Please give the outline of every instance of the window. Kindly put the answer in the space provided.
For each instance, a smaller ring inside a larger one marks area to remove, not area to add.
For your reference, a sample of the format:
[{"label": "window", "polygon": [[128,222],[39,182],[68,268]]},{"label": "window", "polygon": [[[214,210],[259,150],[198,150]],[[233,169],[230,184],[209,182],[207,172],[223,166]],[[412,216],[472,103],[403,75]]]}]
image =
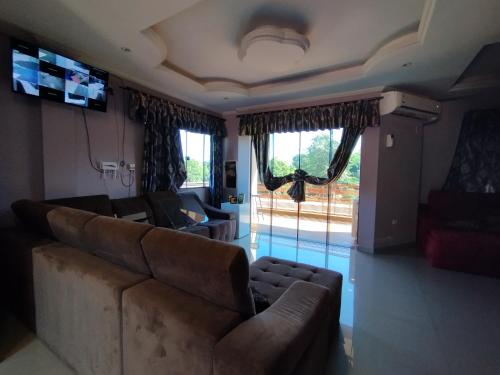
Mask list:
[{"label": "window", "polygon": [[[270,193],[258,179],[257,174],[253,174],[252,195],[253,200],[252,213],[252,231],[261,234],[295,238],[300,241],[311,241],[339,246],[351,246],[356,235],[357,221],[357,201],[359,194],[360,162],[360,152],[361,142],[359,141],[352,153],[348,165],[340,178],[332,184],[320,185],[305,184],[306,201],[296,204],[287,193],[293,183],[288,183]],[[275,133],[270,135],[269,154],[269,166],[275,177],[285,176],[300,168],[312,176],[327,178],[327,170],[341,140],[343,129],[305,132]],[[278,245],[267,250],[259,245],[260,254],[270,255],[272,249],[274,256],[313,264],[314,260],[295,258],[295,254],[282,253]]]},{"label": "window", "polygon": [[203,134],[195,133],[182,130],[180,132],[183,156],[187,171],[187,179],[181,188],[200,187],[210,187],[210,166],[211,144],[211,136]]}]

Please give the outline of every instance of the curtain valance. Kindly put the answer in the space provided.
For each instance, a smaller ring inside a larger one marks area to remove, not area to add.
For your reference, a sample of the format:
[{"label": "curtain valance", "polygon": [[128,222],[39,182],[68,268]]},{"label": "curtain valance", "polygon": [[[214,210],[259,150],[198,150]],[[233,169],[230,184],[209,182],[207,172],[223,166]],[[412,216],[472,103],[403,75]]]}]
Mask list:
[{"label": "curtain valance", "polygon": [[288,132],[313,131],[342,128],[349,124],[353,123],[363,128],[371,126],[378,126],[380,122],[379,107],[379,98],[371,99],[309,107],[251,114],[240,115],[240,135],[255,135]]},{"label": "curtain valance", "polygon": [[129,101],[129,115],[132,119],[145,123],[148,121],[165,124],[174,128],[203,134],[216,135],[222,137],[226,136],[225,120],[169,101],[164,99],[140,92],[131,90]]}]

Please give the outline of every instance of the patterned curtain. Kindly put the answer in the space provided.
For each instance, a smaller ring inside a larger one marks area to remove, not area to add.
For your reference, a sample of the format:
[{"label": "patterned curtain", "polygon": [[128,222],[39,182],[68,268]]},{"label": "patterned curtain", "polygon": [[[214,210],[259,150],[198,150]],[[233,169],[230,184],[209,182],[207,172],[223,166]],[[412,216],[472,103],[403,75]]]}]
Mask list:
[{"label": "patterned curtain", "polygon": [[[258,114],[244,115],[240,118],[240,135],[251,135],[257,161],[257,167],[260,180],[268,190],[273,191],[287,183],[294,182],[287,192],[295,202],[305,202],[305,183],[316,185],[325,185],[339,179],[347,166],[350,156],[360,136],[367,126],[378,126],[380,122],[378,99],[335,104],[327,106],[305,108]],[[314,131],[343,128],[341,141],[329,165],[326,178],[311,176],[304,170],[298,169],[293,173],[280,177],[273,176],[269,166],[269,141],[270,133],[284,132]]]},{"label": "patterned curtain", "polygon": [[[215,138],[220,139],[220,148],[212,147],[212,154],[217,150],[222,156],[222,137],[226,136],[226,131],[224,120],[171,102],[165,99],[156,97],[133,90],[131,90],[129,101],[129,115],[131,119],[142,122],[145,126],[144,156],[141,189],[142,193],[164,190],[177,191],[187,178],[186,167],[184,163],[179,130],[183,130],[211,135]],[[218,174],[218,168],[210,170],[215,173],[211,178],[212,183],[216,188],[212,189],[217,195],[222,188],[222,173]],[[218,162],[218,158],[212,155],[212,159]],[[217,197],[211,197],[217,203]]]},{"label": "patterned curtain", "polygon": [[211,204],[215,207],[220,208],[222,199],[223,191],[223,138],[217,135],[211,135],[211,147],[210,178],[210,182]]},{"label": "patterned curtain", "polygon": [[500,109],[490,109],[488,110],[477,110],[471,111],[465,114],[463,119],[461,131],[457,145],[454,158],[446,181],[442,190],[447,190],[469,192],[500,192]]}]

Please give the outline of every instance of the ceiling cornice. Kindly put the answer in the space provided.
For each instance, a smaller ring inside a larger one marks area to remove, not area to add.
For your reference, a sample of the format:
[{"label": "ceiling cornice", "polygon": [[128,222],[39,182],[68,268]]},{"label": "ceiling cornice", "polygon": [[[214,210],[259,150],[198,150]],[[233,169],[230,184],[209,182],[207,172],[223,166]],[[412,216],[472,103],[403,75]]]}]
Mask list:
[{"label": "ceiling cornice", "polygon": [[142,35],[149,39],[160,51],[162,59],[157,62],[157,69],[166,69],[189,80],[198,85],[210,95],[212,93],[217,96],[227,96],[231,95],[253,97],[285,93],[316,88],[328,84],[345,82],[363,77],[378,64],[393,54],[413,45],[422,44],[425,40],[437,0],[426,0],[418,25],[410,31],[400,32],[373,52],[366,60],[361,63],[349,65],[339,68],[335,67],[322,69],[316,72],[311,72],[274,80],[270,82],[249,84],[227,79],[223,77],[218,78],[204,79],[177,68],[169,62],[167,53],[168,45],[157,30],[156,24],[142,31]]},{"label": "ceiling cornice", "polygon": [[384,91],[385,87],[383,86],[378,86],[365,89],[338,93],[308,98],[307,100],[299,99],[285,101],[275,102],[271,104],[259,105],[243,107],[239,107],[235,111],[223,112],[224,116],[234,113],[238,114],[243,114],[259,112],[264,112],[303,107],[336,103],[355,100],[360,100],[380,95]]}]

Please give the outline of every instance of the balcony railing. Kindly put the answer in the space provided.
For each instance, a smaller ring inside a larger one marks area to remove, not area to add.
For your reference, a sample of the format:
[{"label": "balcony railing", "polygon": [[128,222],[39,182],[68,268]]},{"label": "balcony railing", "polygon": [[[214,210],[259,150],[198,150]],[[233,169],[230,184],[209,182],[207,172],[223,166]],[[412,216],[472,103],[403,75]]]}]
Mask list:
[{"label": "balcony railing", "polygon": [[[300,216],[321,219],[326,219],[347,222],[352,221],[355,202],[358,198],[359,194],[359,186],[355,184],[339,184],[339,183],[322,186],[306,185],[306,201],[300,204]],[[257,195],[254,195],[254,203],[257,210],[256,214],[270,214],[271,210],[273,215],[292,216],[296,216],[298,211],[298,206],[287,194],[290,184],[283,186],[271,193],[261,184],[257,184]]]}]

